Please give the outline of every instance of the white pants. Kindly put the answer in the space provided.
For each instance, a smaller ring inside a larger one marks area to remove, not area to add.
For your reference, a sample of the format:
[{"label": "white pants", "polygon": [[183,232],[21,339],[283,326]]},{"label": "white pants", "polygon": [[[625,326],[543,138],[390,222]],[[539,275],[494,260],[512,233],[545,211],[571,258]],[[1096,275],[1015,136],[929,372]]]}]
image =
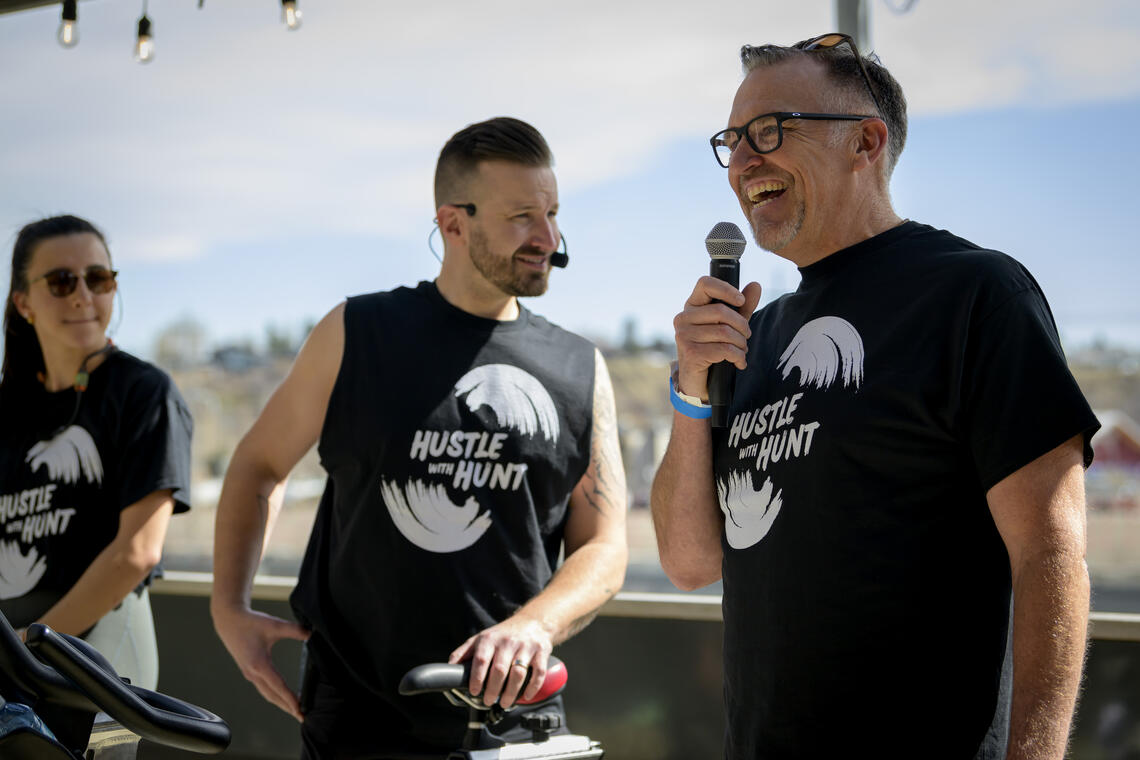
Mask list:
[{"label": "white pants", "polygon": [[109,661],[120,676],[129,678],[132,684],[151,690],[156,689],[158,674],[158,655],[156,638],[148,591],[144,589],[140,596],[133,591],[128,594],[120,605],[101,618],[85,639]]}]

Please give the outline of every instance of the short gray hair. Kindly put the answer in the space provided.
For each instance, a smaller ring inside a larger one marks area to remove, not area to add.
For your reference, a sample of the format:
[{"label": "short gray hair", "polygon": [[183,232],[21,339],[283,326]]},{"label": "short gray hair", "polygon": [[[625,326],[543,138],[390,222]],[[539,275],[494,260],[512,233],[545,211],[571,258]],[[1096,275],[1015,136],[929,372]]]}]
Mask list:
[{"label": "short gray hair", "polygon": [[[836,106],[849,109],[860,108],[870,111],[874,104],[852,50],[848,45],[808,50],[774,45],[751,46],[746,44],[740,51],[743,70],[745,75],[760,67],[774,65],[806,55],[823,63],[842,100]],[[888,128],[888,150],[886,176],[890,177],[905,145],[907,130],[907,109],[905,96],[899,83],[879,61],[876,55],[860,57],[872,81],[881,110],[880,114]]]}]

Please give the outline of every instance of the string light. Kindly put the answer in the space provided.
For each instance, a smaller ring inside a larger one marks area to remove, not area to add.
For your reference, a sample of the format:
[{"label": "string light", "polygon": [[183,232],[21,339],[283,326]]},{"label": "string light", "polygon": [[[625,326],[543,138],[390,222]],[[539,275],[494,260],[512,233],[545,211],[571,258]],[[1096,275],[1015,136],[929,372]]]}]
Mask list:
[{"label": "string light", "polygon": [[77,0],[63,0],[62,7],[61,22],[57,34],[58,41],[63,47],[68,48],[74,47],[78,42],[77,15]]},{"label": "string light", "polygon": [[154,53],[154,44],[152,30],[152,24],[147,15],[147,2],[144,0],[142,16],[138,19],[137,34],[134,56],[137,61],[141,63],[148,63],[153,59]]},{"label": "string light", "polygon": [[[134,59],[141,63],[149,63],[155,55],[153,24],[148,15],[148,1],[142,0],[142,14],[138,20],[136,40],[134,47]],[[79,43],[78,16],[78,0],[59,0],[62,7],[60,24],[57,33],[57,38],[61,46],[68,48],[74,47]],[[302,12],[297,8],[298,0],[281,0],[282,12],[282,20],[291,31],[300,28],[302,20]],[[198,8],[202,8],[205,0],[197,0]]]},{"label": "string light", "polygon": [[287,26],[291,30],[295,30],[300,27],[302,14],[297,8],[297,4],[296,0],[282,0],[282,11],[283,19]]}]

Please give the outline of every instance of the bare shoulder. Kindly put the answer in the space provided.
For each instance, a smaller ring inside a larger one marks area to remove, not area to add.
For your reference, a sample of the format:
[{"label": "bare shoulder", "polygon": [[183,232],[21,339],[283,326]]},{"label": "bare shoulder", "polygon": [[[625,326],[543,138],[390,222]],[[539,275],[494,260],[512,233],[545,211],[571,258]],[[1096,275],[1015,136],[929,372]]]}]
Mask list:
[{"label": "bare shoulder", "polygon": [[591,520],[601,516],[611,520],[615,518],[623,522],[626,508],[626,487],[617,429],[613,387],[601,352],[595,349],[595,374],[589,463],[571,498],[571,507],[589,507],[589,510],[575,510],[588,512]]},{"label": "bare shoulder", "polygon": [[608,366],[600,350],[594,347],[595,367],[595,407],[599,401],[608,402],[611,407],[614,405],[614,394],[611,377],[608,370]]},{"label": "bare shoulder", "polygon": [[339,367],[339,361],[343,354],[345,338],[344,316],[347,302],[342,301],[331,310],[316,324],[304,343],[298,356],[299,363],[303,362],[308,363],[313,361],[335,359],[334,369]]},{"label": "bare shoulder", "polygon": [[287,473],[308,448],[317,441],[327,412],[329,402],[339,371],[344,349],[344,306],[343,302],[321,319],[308,336],[283,382],[274,392],[243,442],[244,446],[261,452],[263,456],[272,462],[277,472]]},{"label": "bare shoulder", "polygon": [[341,302],[329,312],[316,324],[303,344],[283,385],[283,389],[296,387],[298,391],[307,394],[315,394],[326,402],[337,377],[343,356],[345,340],[344,315],[346,302]]}]

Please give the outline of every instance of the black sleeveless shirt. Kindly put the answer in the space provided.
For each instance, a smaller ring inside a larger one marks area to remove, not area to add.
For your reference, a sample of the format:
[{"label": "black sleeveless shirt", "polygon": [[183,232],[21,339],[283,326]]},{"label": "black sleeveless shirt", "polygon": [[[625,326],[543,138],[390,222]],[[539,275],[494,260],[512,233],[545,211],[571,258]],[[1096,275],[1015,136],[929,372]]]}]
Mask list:
[{"label": "black sleeveless shirt", "polygon": [[442,661],[471,635],[510,616],[546,586],[558,561],[570,494],[586,470],[589,458],[595,361],[593,345],[522,308],[516,321],[504,322],[477,317],[448,304],[431,282],[348,299],[344,313],[345,343],[342,364],[331,395],[318,450],[328,478],[291,604],[300,621],[315,632],[309,650],[324,673],[343,673],[413,723],[443,720],[465,724],[464,711],[427,697],[400,697],[395,690],[404,672],[417,664]]}]

